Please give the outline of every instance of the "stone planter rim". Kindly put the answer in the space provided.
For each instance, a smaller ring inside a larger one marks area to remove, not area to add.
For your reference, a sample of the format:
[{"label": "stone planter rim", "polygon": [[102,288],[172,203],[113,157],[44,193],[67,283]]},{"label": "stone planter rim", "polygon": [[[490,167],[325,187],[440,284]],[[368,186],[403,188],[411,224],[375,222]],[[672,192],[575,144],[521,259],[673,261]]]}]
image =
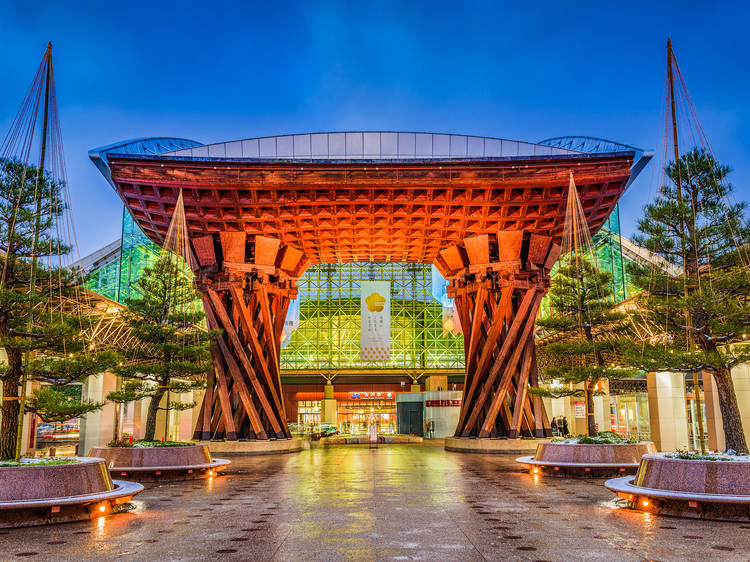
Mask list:
[{"label": "stone planter rim", "polygon": [[[626,446],[645,445],[653,443],[653,441],[639,441],[631,443],[573,443],[561,442],[549,441],[545,444],[559,446],[557,445],[578,446]],[[651,454],[659,454],[657,453],[648,453]]]},{"label": "stone planter rim", "polygon": [[192,443],[188,445],[166,446],[140,447],[111,447],[107,445],[98,445],[91,448],[111,450],[152,450],[156,449],[161,450],[172,450],[189,449],[195,447],[201,447],[204,445],[195,443]]},{"label": "stone planter rim", "polygon": [[[92,447],[91,452],[105,457],[105,464],[110,472],[137,473],[198,471],[212,469],[221,470],[232,462],[228,460],[214,458],[206,445],[193,443],[189,445],[170,447],[116,447],[102,446]],[[140,463],[150,463],[148,464],[114,464],[117,463]],[[177,461],[181,464],[172,464]]]},{"label": "stone planter rim", "polygon": [[[708,494],[696,492],[684,492],[643,487],[632,484],[636,477],[631,475],[607,480],[604,485],[612,491],[632,494],[638,496],[643,496],[651,498],[662,499],[694,500],[715,503],[745,503],[750,504],[750,495]],[[727,462],[725,461],[713,461],[716,462]]]},{"label": "stone planter rim", "polygon": [[218,468],[222,468],[230,464],[232,460],[214,458],[211,463],[189,465],[149,466],[140,466],[124,467],[116,466],[108,467],[108,470],[112,471],[133,472],[142,472],[159,471],[163,472],[172,471],[182,471],[190,469]]},{"label": "stone planter rim", "polygon": [[665,461],[669,461],[689,463],[706,463],[726,465],[733,464],[746,464],[750,465],[750,456],[745,459],[739,460],[725,459],[727,460],[705,459],[683,459],[671,457],[667,457],[668,454],[675,454],[674,451],[668,451],[664,452],[649,453],[642,456],[643,459],[657,459]]},{"label": "stone planter rim", "polygon": [[144,489],[143,485],[138,483],[119,480],[112,480],[114,487],[112,490],[88,494],[34,499],[28,500],[6,501],[0,502],[0,510],[17,509],[24,509],[40,507],[47,507],[56,505],[83,504],[94,503],[99,501],[116,499],[125,496],[131,496],[139,493]]},{"label": "stone planter rim", "polygon": [[628,468],[637,468],[640,463],[581,463],[549,461],[539,461],[534,459],[534,456],[517,457],[515,461],[521,464],[537,466],[555,466],[569,468],[582,468],[586,467],[593,468],[617,468],[621,467]]},{"label": "stone planter rim", "polygon": [[52,460],[56,459],[61,460],[74,460],[75,462],[56,464],[49,464],[31,463],[14,466],[0,466],[0,470],[33,469],[53,469],[78,465],[83,464],[88,464],[98,462],[105,462],[105,459],[98,457],[93,457],[89,456],[83,457],[75,456],[77,457],[57,457],[43,458],[46,460]]}]

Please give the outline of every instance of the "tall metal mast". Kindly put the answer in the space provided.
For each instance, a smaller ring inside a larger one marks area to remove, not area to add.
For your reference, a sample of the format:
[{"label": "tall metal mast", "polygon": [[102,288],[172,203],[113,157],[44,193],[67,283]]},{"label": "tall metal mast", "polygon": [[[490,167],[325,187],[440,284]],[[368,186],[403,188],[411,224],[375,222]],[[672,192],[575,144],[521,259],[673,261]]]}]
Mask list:
[{"label": "tall metal mast", "polygon": [[[34,236],[32,250],[32,261],[30,273],[30,296],[35,292],[36,270],[38,266],[38,247],[41,225],[42,201],[42,191],[44,184],[44,173],[46,156],[49,112],[50,86],[52,75],[51,42],[49,42],[44,56],[46,67],[43,118],[40,158],[35,190],[36,209]],[[16,462],[20,462],[23,432],[23,422],[27,389],[27,372],[25,368],[22,373],[19,403],[18,424],[16,439],[15,458]],[[33,305],[29,315],[29,331],[32,332],[33,322]]]},{"label": "tall metal mast", "polygon": [[[674,55],[670,38],[667,43],[667,78],[669,90],[672,126],[674,159],[677,173],[677,179],[676,183],[679,208],[681,255],[684,283],[684,294],[687,299],[689,287],[689,273],[687,265],[684,234],[685,230],[684,217],[682,213],[683,201],[680,161],[674,87],[674,71],[673,67]],[[697,371],[693,371],[693,381],[696,410],[696,416],[698,427],[701,453],[706,454],[704,425],[702,411],[702,403],[700,393],[700,388]],[[690,313],[686,309],[685,316],[687,331],[687,346],[689,351],[692,347],[692,339],[689,329],[691,325]]]}]

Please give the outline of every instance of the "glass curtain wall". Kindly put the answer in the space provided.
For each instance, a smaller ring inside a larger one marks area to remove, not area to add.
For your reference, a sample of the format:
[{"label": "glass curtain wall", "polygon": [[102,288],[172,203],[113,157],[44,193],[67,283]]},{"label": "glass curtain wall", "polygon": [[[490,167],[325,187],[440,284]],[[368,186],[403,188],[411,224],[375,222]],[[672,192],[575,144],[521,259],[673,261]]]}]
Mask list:
[{"label": "glass curtain wall", "polygon": [[120,254],[119,258],[90,273],[85,284],[86,288],[103,296],[124,304],[128,298],[137,296],[136,282],[143,273],[144,269],[154,263],[158,257],[160,249],[145,236],[127,211],[123,208],[123,222]]},{"label": "glass curtain wall", "polygon": [[[463,336],[444,333],[442,303],[432,296],[432,267],[427,264],[393,263],[366,263],[326,264],[311,266],[298,282],[299,325],[291,334],[281,353],[281,368],[286,369],[398,368],[411,369],[464,368]],[[360,283],[367,280],[389,281],[391,293],[391,351],[389,360],[381,362],[368,361],[360,359]]]}]

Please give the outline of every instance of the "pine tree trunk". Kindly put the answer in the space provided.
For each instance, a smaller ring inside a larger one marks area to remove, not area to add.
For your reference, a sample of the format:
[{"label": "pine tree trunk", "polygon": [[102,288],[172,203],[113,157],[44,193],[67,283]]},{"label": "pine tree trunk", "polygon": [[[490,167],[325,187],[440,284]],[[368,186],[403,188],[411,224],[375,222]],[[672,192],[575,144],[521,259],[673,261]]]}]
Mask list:
[{"label": "pine tree trunk", "polygon": [[[14,459],[16,447],[18,427],[18,417],[20,405],[20,400],[7,400],[3,399],[0,420],[0,460]],[[20,349],[5,347],[8,363],[8,370],[3,380],[3,397],[14,397],[19,396],[22,364],[22,354]]]},{"label": "pine tree trunk", "polygon": [[[8,400],[2,399],[0,438],[0,460],[11,460],[15,458],[15,454],[18,426],[19,400]],[[9,397],[18,396],[19,392],[20,377],[20,373],[14,376],[9,374],[3,380],[3,397]]]},{"label": "pine tree trunk", "polygon": [[722,421],[725,438],[726,448],[731,449],[738,453],[748,454],[748,449],[744,433],[738,404],[731,375],[730,370],[725,368],[720,368],[712,373],[714,378],[718,394],[720,408],[722,416]]},{"label": "pine tree trunk", "polygon": [[586,382],[585,397],[586,402],[587,420],[587,432],[589,436],[596,436],[597,434],[596,424],[594,412],[593,389],[590,387],[588,382]]},{"label": "pine tree trunk", "polygon": [[145,432],[144,439],[148,441],[152,441],[155,439],[156,423],[159,406],[164,393],[165,392],[160,392],[151,397],[148,409]]}]

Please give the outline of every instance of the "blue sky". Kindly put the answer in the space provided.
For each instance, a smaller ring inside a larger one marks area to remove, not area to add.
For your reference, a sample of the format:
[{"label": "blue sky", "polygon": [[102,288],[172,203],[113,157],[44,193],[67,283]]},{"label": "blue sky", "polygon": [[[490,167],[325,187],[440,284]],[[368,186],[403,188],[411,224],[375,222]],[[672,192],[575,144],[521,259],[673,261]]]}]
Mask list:
[{"label": "blue sky", "polygon": [[[484,135],[532,141],[563,135],[590,135],[655,149],[661,132],[666,38],[671,35],[685,79],[717,158],[731,166],[738,199],[750,200],[750,111],[747,100],[750,87],[750,7],[741,2],[377,2],[138,2],[61,2],[0,0],[0,134],[5,135],[49,39],[53,42],[58,94],[73,207],[82,256],[119,237],[121,203],[87,158],[87,150],[123,139],[156,135],[184,137],[206,142],[275,134],[338,130],[409,130]],[[623,233],[631,234],[641,208],[653,190],[649,168],[622,198]]]}]

